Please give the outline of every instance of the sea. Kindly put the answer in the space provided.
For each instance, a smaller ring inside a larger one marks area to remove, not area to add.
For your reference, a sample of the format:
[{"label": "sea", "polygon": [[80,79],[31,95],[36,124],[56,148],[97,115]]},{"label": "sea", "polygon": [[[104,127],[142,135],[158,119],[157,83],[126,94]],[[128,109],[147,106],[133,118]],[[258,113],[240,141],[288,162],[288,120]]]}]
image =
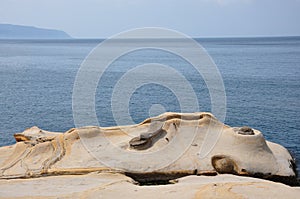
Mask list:
[{"label": "sea", "polygon": [[[278,143],[286,147],[296,159],[299,173],[300,163],[300,37],[254,37],[250,38],[197,38],[193,40],[200,43],[215,64],[223,81],[226,97],[226,115],[224,119],[225,124],[232,126],[249,126],[261,131],[267,140]],[[0,40],[0,146],[15,144],[13,134],[34,126],[50,131],[64,132],[75,126],[73,115],[72,100],[75,80],[79,70],[92,50],[104,41],[101,39],[69,39],[65,40]],[[112,98],[115,87],[125,74],[134,72],[134,68],[149,63],[161,64],[172,68],[180,74],[191,86],[198,101],[198,111],[205,111],[212,112],[211,92],[202,76],[183,58],[163,50],[147,48],[138,50],[122,55],[112,62],[101,75],[95,93],[95,110],[100,126],[108,126],[119,125],[118,114],[124,112],[131,118],[131,122],[138,123],[149,117],[166,111],[177,112],[182,111],[180,95],[182,84],[175,80],[168,81],[167,85],[160,81],[140,84],[128,95],[125,90],[119,91],[117,99],[113,104],[127,104],[112,112]],[[168,80],[172,80],[174,71],[170,69],[170,73],[163,70],[151,69],[147,72],[132,77],[131,82],[135,82],[135,77],[143,79],[143,75],[161,76]],[[195,107],[192,101],[183,103],[188,106]],[[172,46],[172,40],[166,40],[165,44]],[[121,82],[126,85],[126,80]]]}]

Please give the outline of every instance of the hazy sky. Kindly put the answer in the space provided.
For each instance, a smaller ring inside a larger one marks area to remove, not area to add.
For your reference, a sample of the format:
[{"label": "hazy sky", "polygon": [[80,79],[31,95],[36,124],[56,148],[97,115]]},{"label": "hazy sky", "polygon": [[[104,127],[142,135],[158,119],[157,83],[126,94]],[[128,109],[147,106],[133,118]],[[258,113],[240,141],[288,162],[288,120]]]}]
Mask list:
[{"label": "hazy sky", "polygon": [[8,23],[58,29],[65,31],[74,37],[89,38],[104,38],[116,34],[121,31],[134,28],[150,26],[163,27],[177,30],[193,37],[236,36],[279,35],[300,35],[300,0],[0,0],[0,23]]}]

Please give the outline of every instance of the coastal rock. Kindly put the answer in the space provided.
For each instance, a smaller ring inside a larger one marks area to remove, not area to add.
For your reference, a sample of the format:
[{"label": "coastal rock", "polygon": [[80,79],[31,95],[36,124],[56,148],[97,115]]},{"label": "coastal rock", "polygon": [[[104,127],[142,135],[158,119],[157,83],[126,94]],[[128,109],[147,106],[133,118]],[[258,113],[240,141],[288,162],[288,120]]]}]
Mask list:
[{"label": "coastal rock", "polygon": [[11,198],[17,199],[34,198],[44,199],[55,198],[69,199],[86,198],[119,198],[130,199],[135,198],[152,199],[155,195],[155,198],[170,199],[178,198],[185,199],[211,198],[220,199],[228,198],[232,199],[237,198],[252,198],[256,199],[275,198],[284,198],[295,199],[299,198],[300,191],[300,187],[292,187],[279,183],[248,177],[243,177],[227,174],[215,176],[198,176],[194,175],[181,178],[174,180],[169,184],[163,185],[158,185],[140,186],[130,178],[121,174],[105,173],[99,173],[96,172],[84,175],[68,175],[44,177],[40,178],[0,180],[0,198],[10,199]]},{"label": "coastal rock", "polygon": [[80,175],[95,172],[124,174],[141,183],[161,181],[167,181],[189,175],[206,175],[229,174],[258,177],[283,182],[287,184],[296,184],[295,163],[289,152],[282,146],[265,140],[261,132],[247,127],[237,128],[230,127],[217,120],[211,113],[165,113],[159,116],[147,119],[139,124],[129,126],[103,127],[90,127],[74,128],[64,133],[49,132],[33,127],[15,135],[17,143],[13,145],[0,148],[0,179],[31,178],[36,177],[66,175]]}]

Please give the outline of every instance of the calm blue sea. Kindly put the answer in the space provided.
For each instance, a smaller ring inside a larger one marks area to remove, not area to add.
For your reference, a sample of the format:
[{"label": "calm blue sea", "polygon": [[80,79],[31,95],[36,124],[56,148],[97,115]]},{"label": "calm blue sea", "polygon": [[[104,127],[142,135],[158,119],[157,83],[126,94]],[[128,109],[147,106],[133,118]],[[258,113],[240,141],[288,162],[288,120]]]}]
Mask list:
[{"label": "calm blue sea", "polygon": [[[197,39],[205,48],[217,65],[223,77],[227,99],[227,111],[225,123],[231,126],[250,126],[263,132],[266,139],[281,144],[290,150],[298,160],[298,169],[300,160],[300,37],[274,37],[272,38],[221,38]],[[45,130],[62,132],[74,127],[72,111],[72,93],[74,80],[81,63],[89,53],[101,40],[0,40],[0,146],[14,143],[13,134],[35,125]],[[202,78],[186,63],[170,53],[166,52],[148,49],[134,52],[116,60],[104,74],[96,93],[96,111],[101,126],[116,125],[111,112],[110,100],[113,87],[126,71],[137,65],[154,61],[174,67],[190,82],[198,97],[201,111],[211,111],[211,106],[208,90]],[[130,98],[129,112],[135,123],[140,122],[149,116],[149,108],[154,104],[162,104],[167,111],[180,111],[179,103],[174,94],[164,86],[157,84],[150,84],[139,87]],[[159,70],[154,72],[159,74]]]}]

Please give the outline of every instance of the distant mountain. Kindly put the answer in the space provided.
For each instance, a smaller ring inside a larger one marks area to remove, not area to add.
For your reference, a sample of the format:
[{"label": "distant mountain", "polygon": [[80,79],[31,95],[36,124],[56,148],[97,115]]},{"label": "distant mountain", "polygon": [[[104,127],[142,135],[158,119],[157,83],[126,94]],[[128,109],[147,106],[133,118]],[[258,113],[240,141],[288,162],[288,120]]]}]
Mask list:
[{"label": "distant mountain", "polygon": [[67,39],[72,37],[63,31],[59,30],[48,29],[38,28],[30,26],[26,26],[7,24],[0,24],[0,39]]}]

